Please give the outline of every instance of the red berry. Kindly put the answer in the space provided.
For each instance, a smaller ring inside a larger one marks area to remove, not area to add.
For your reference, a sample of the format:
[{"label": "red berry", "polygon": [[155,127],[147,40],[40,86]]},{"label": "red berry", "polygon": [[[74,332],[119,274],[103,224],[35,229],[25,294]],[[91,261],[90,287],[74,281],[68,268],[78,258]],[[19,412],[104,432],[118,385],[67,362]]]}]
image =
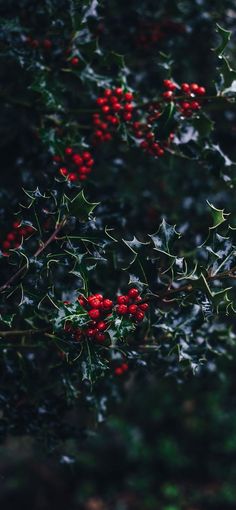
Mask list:
[{"label": "red berry", "polygon": [[79,166],[80,165],[84,162],[83,161],[80,155],[78,154],[74,154],[72,157],[73,162],[77,165]]},{"label": "red berry", "polygon": [[128,307],[128,312],[133,315],[135,315],[137,311],[138,307],[136,304],[133,304]]},{"label": "red berry", "polygon": [[100,128],[104,131],[106,131],[108,128],[108,123],[106,122],[100,122]]},{"label": "red berry", "polygon": [[96,130],[95,133],[94,133],[97,138],[103,138],[103,132],[100,130]]},{"label": "red berry", "polygon": [[182,83],[181,88],[181,90],[185,93],[189,93],[190,89],[190,85],[187,83]]},{"label": "red berry", "polygon": [[173,92],[170,90],[167,91],[162,94],[162,95],[164,99],[164,100],[169,101],[171,101],[173,97]]},{"label": "red berry", "polygon": [[141,148],[145,150],[148,148],[148,142],[146,141],[142,141],[140,145]]},{"label": "red berry", "polygon": [[77,174],[73,173],[70,173],[68,177],[68,180],[72,182],[76,181],[78,178]]},{"label": "red berry", "polygon": [[86,165],[89,167],[92,167],[94,163],[94,161],[92,158],[86,161]]},{"label": "red berry", "polygon": [[197,91],[195,92],[199,95],[205,95],[206,91],[207,90],[203,87],[198,87]]},{"label": "red berry", "polygon": [[126,105],[125,103],[124,109],[125,111],[130,112],[134,109],[134,107],[131,103],[127,103]]},{"label": "red berry", "polygon": [[96,101],[97,105],[100,106],[104,105],[105,101],[106,102],[105,98],[99,97],[98,97]]},{"label": "red berry", "polygon": [[6,250],[8,250],[9,249],[11,245],[9,241],[4,241],[2,244],[3,248]]},{"label": "red berry", "polygon": [[104,114],[105,112],[105,114],[110,112],[110,107],[107,105],[103,105],[105,106],[101,106],[103,107],[101,108],[103,112]]},{"label": "red berry", "polygon": [[101,301],[103,300],[103,298],[102,294],[98,293],[95,293],[97,294],[93,294],[95,295],[93,296]]},{"label": "red berry", "polygon": [[91,308],[97,309],[101,307],[101,301],[98,299],[94,297],[92,298],[88,298],[89,306],[90,304]]},{"label": "red berry", "polygon": [[103,343],[106,339],[106,335],[103,333],[100,332],[96,333],[95,337],[96,341]]},{"label": "red berry", "polygon": [[79,169],[79,173],[82,174],[87,174],[91,172],[91,169],[86,166],[81,166]]},{"label": "red berry", "polygon": [[119,123],[120,122],[118,117],[114,116],[112,116],[110,120],[110,122],[114,125],[118,125]]},{"label": "red berry", "polygon": [[194,100],[191,104],[191,109],[193,110],[197,110],[201,107],[200,106],[199,102],[195,101]]},{"label": "red berry", "polygon": [[143,132],[140,130],[139,130],[134,133],[136,138],[141,139],[139,138],[143,138]]},{"label": "red berry", "polygon": [[103,302],[103,307],[106,309],[111,309],[113,305],[113,302],[112,301],[108,299],[104,299]]},{"label": "red berry", "polygon": [[128,364],[127,363],[123,363],[121,367],[123,370],[123,371],[127,371],[128,369]]},{"label": "red berry", "polygon": [[183,110],[187,110],[191,108],[191,104],[188,102],[183,102],[182,101],[181,106],[183,109]]},{"label": "red berry", "polygon": [[124,295],[120,295],[122,296],[118,296],[117,299],[117,303],[120,304],[127,304],[128,302],[128,296]]},{"label": "red berry", "polygon": [[78,57],[73,57],[70,61],[71,65],[73,66],[77,66],[78,65],[80,60],[79,59]]},{"label": "red berry", "polygon": [[13,241],[15,238],[15,234],[13,232],[9,232],[7,235],[7,240],[9,241]]},{"label": "red berry", "polygon": [[87,151],[84,151],[82,154],[82,158],[86,161],[90,160],[91,158],[91,153]]},{"label": "red berry", "polygon": [[164,155],[164,150],[162,148],[158,148],[157,151],[158,156],[160,157]]},{"label": "red berry", "polygon": [[31,47],[36,48],[40,47],[39,46],[39,41],[36,39],[34,39],[30,41],[30,43]]},{"label": "red berry", "polygon": [[104,140],[106,141],[110,141],[112,139],[112,135],[110,133],[106,133],[104,136]]},{"label": "red berry", "polygon": [[191,83],[190,86],[191,91],[195,93],[197,93],[199,88],[199,85],[196,83]]},{"label": "red berry", "polygon": [[43,44],[44,48],[48,50],[51,49],[52,45],[52,41],[48,39],[44,39],[43,42]]},{"label": "red berry", "polygon": [[73,149],[70,147],[66,147],[65,150],[65,154],[67,155],[71,155],[73,153]]},{"label": "red berry", "polygon": [[88,314],[92,320],[95,320],[99,319],[100,315],[100,311],[97,309],[93,309],[89,311]]},{"label": "red berry", "polygon": [[97,328],[99,331],[103,331],[107,329],[107,325],[104,321],[100,321],[99,323],[98,321]]},{"label": "red berry", "polygon": [[13,224],[13,228],[16,229],[20,227],[20,221],[15,221]]},{"label": "red berry", "polygon": [[125,100],[128,101],[132,101],[133,99],[133,94],[130,92],[126,92],[124,95]]},{"label": "red berry", "polygon": [[123,304],[122,304],[118,306],[117,309],[117,313],[120,315],[124,315],[128,313],[128,309],[127,305]]},{"label": "red berry", "polygon": [[101,121],[100,118],[97,117],[93,119],[93,124],[99,126],[101,125]]},{"label": "red berry", "polygon": [[64,176],[66,176],[68,173],[68,171],[66,167],[63,167],[59,168],[59,173]]},{"label": "red berry", "polygon": [[115,103],[112,107],[113,111],[115,112],[119,112],[121,109],[121,104],[117,102],[118,103]]},{"label": "red berry", "polygon": [[125,121],[130,121],[132,118],[132,114],[130,113],[124,113],[123,117]]},{"label": "red berry", "polygon": [[154,133],[150,131],[146,134],[146,139],[149,140],[153,140],[155,137]]},{"label": "red berry", "polygon": [[80,305],[84,307],[86,304],[86,300],[82,297],[78,297],[77,299]]},{"label": "red berry", "polygon": [[115,375],[122,375],[123,371],[122,367],[116,367],[114,371]]},{"label": "red berry", "polygon": [[164,82],[163,83],[164,87],[171,91],[175,90],[176,89],[176,85],[170,80],[166,79],[162,81]]},{"label": "red berry", "polygon": [[111,96],[110,99],[110,103],[113,104],[114,104],[118,102],[118,98],[115,96]]},{"label": "red berry", "polygon": [[105,89],[104,94],[104,96],[109,97],[112,95],[112,90],[110,89]]},{"label": "red berry", "polygon": [[143,311],[145,311],[149,309],[149,304],[147,303],[143,303],[139,305],[139,308]]},{"label": "red berry", "polygon": [[141,123],[137,121],[133,123],[133,128],[136,130],[140,129],[141,125]]},{"label": "red berry", "polygon": [[137,298],[139,296],[139,292],[138,289],[134,288],[131,288],[128,292],[129,299],[130,298],[134,299]]},{"label": "red berry", "polygon": [[115,87],[115,93],[116,95],[121,96],[123,93],[123,89],[121,87],[117,87],[116,89]]},{"label": "red berry", "polygon": [[95,328],[88,328],[86,332],[86,334],[90,337],[96,336],[95,335],[97,332]]},{"label": "red berry", "polygon": [[141,321],[144,319],[144,312],[140,310],[138,310],[135,315],[136,320]]}]

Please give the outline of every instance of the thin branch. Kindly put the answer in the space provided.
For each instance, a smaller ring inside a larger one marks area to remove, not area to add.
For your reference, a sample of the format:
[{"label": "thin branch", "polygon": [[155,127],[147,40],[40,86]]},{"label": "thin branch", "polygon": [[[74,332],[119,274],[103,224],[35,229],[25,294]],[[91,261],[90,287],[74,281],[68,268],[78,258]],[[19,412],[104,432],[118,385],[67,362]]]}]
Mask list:
[{"label": "thin branch", "polygon": [[[58,233],[65,225],[68,219],[64,218],[58,225],[52,234],[47,241],[40,246],[37,250],[34,255],[35,258],[44,251],[44,250],[50,243],[56,239]],[[13,282],[28,268],[28,264],[26,263],[14,274],[7,280],[7,282],[0,287],[0,292],[1,292],[10,287]]]},{"label": "thin branch", "polygon": [[0,337],[19,336],[30,336],[39,333],[44,333],[48,331],[48,326],[47,328],[39,329],[20,330],[16,330],[0,331]]},{"label": "thin branch", "polygon": [[[190,292],[194,289],[190,282],[189,284],[183,285],[177,288],[167,288],[167,290],[162,290],[159,294],[153,295],[147,298],[144,298],[142,302],[139,303],[144,303],[157,300],[165,300],[165,298],[169,297],[174,294],[177,294],[183,292]],[[236,277],[236,266],[235,266],[229,270],[221,272],[222,273],[211,275],[210,273],[206,278],[207,281],[211,281],[219,279],[227,278],[231,278],[235,279]]]}]

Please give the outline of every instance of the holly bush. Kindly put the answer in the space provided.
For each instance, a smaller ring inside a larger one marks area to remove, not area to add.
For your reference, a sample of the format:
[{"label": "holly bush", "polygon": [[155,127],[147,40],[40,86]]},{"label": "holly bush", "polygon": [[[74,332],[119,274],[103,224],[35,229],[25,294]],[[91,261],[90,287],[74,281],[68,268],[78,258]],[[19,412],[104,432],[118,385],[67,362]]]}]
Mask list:
[{"label": "holly bush", "polygon": [[[47,442],[49,450],[74,433],[66,417],[79,408],[78,429],[96,427],[121,405],[132,385],[158,378],[161,385],[167,376],[173,385],[184,384],[214,371],[221,373],[218,364],[233,357],[235,350],[236,207],[235,200],[236,166],[235,161],[235,128],[236,70],[232,68],[235,52],[233,26],[235,7],[232,1],[195,0],[191,2],[163,0],[159,6],[152,0],[123,2],[99,0],[45,0],[35,4],[29,0],[10,0],[0,6],[1,29],[1,119],[0,124],[2,159],[0,262],[1,266],[0,338],[1,356],[1,436],[26,434]],[[171,502],[166,510],[175,509]]]}]

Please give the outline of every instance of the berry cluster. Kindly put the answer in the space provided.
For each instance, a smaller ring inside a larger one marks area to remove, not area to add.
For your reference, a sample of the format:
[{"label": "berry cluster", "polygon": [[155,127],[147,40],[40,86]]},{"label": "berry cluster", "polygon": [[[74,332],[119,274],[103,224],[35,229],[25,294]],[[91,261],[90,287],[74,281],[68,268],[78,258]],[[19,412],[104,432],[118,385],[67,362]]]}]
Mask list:
[{"label": "berry cluster", "polygon": [[148,310],[149,306],[148,302],[144,302],[137,288],[131,288],[127,294],[118,296],[117,299],[117,313],[122,316],[126,315],[135,320],[139,322],[143,320],[145,316],[145,312]]},{"label": "berry cluster", "polygon": [[[82,313],[85,321],[83,326],[78,327],[73,324],[73,317],[65,321],[64,328],[65,332],[69,333],[77,341],[81,341],[87,339],[100,343],[103,343],[109,339],[108,330],[111,325],[117,318],[117,316],[126,316],[130,321],[140,322],[144,319],[145,313],[149,307],[148,303],[144,302],[139,292],[136,288],[131,288],[127,294],[118,296],[117,299],[117,304],[114,304],[112,300],[104,298],[102,294],[98,293],[90,295],[86,298],[81,295],[77,298],[80,308],[78,311],[78,316]],[[64,305],[70,305],[71,303],[65,300]]]},{"label": "berry cluster", "polygon": [[91,172],[94,161],[90,152],[84,150],[81,154],[76,152],[70,147],[66,147],[64,151],[64,158],[58,155],[54,155],[53,158],[54,163],[57,165],[58,172],[63,176],[69,181],[74,182],[78,180],[82,181],[87,179]]},{"label": "berry cluster", "polygon": [[167,19],[160,22],[153,22],[143,21],[139,24],[139,28],[135,40],[137,46],[144,50],[152,49],[152,47],[159,43],[164,39],[171,36],[173,37],[173,34],[177,34],[185,32],[185,27],[183,24]]},{"label": "berry cluster", "polygon": [[129,368],[127,363],[125,362],[115,368],[114,370],[114,374],[118,376],[123,375],[126,371],[127,373],[128,368]]},{"label": "berry cluster", "polygon": [[71,327],[71,325],[66,323],[65,327],[66,331],[72,332],[76,340],[82,340],[85,338],[89,338],[97,342],[102,343],[107,339],[106,331],[108,327],[106,320],[111,314],[113,303],[110,299],[105,298],[100,294],[92,294],[87,299],[80,295],[78,298],[79,305],[86,310],[88,314],[89,322],[84,329]]},{"label": "berry cluster", "polygon": [[118,87],[113,89],[105,89],[102,96],[98,97],[96,101],[97,105],[100,109],[100,113],[96,113],[93,115],[94,135],[94,143],[98,143],[112,140],[112,133],[117,126],[123,121],[126,122],[130,122],[132,118],[134,106],[132,102],[133,100],[133,94],[129,91],[125,92],[122,88]]},{"label": "berry cluster", "polygon": [[[40,49],[49,54],[50,50],[52,50],[55,45],[52,40],[48,38],[38,39],[34,38],[31,36],[26,36],[24,39],[25,43],[29,45],[32,49],[36,49],[34,50]],[[73,55],[73,51],[69,47],[65,52],[64,56],[68,61],[71,66],[76,67],[80,64],[80,59],[75,55]],[[68,59],[68,55],[70,55],[69,57]]]},{"label": "berry cluster", "polygon": [[41,40],[34,38],[31,36],[27,36],[25,39],[25,41],[31,48],[36,49],[41,48],[44,50],[51,50],[53,45],[52,41],[50,39],[46,38]]},{"label": "berry cluster", "polygon": [[156,141],[154,132],[152,130],[150,124],[146,124],[137,121],[133,123],[133,130],[135,138],[139,139],[143,139],[142,140],[140,144],[141,149],[142,149],[147,152],[156,157],[160,157],[164,155],[164,151],[163,146],[162,146]]},{"label": "berry cluster", "polygon": [[6,238],[1,242],[1,246],[2,252],[4,256],[9,256],[9,250],[19,248],[19,247],[24,239],[30,236],[34,230],[32,226],[28,225],[22,226],[20,221],[16,220],[13,224],[11,229],[6,236]]},{"label": "berry cluster", "polygon": [[181,89],[181,95],[183,95],[187,98],[183,100],[175,96],[175,90],[179,87],[172,81],[167,79],[163,81],[163,86],[167,89],[162,95],[165,102],[173,101],[177,102],[177,107],[181,114],[185,117],[192,117],[193,113],[201,109],[201,103],[198,99],[202,97],[206,94],[206,89],[202,86],[200,86],[196,83],[182,83],[180,89]]},{"label": "berry cluster", "polygon": [[153,130],[153,125],[161,116],[163,112],[163,108],[159,102],[153,102],[148,104],[146,118],[145,122],[141,122],[137,121],[132,124],[133,132],[134,136],[140,141],[140,148],[147,152],[155,157],[163,157],[166,147],[168,147],[173,140],[174,136],[174,133],[170,133],[168,139],[162,140],[157,139]]}]

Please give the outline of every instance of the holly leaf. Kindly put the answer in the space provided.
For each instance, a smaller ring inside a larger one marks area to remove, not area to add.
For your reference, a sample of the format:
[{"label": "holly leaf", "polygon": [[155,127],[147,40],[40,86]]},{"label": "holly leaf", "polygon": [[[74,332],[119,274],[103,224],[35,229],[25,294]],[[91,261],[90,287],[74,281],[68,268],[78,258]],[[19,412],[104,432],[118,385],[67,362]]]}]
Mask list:
[{"label": "holly leaf", "polygon": [[[225,57],[221,57],[220,66],[220,76],[216,83],[216,87],[217,91],[224,95],[226,95],[229,93],[233,94],[232,93],[236,92],[236,70],[232,68],[231,67],[229,62],[227,58]],[[234,98],[231,99],[234,100]]]},{"label": "holly leaf", "polygon": [[82,189],[72,200],[70,198],[65,195],[65,198],[68,210],[71,215],[74,216],[79,220],[84,222],[88,220],[95,207],[99,205],[99,203],[92,203],[88,202],[88,201],[84,195],[84,193]]},{"label": "holly leaf", "polygon": [[234,264],[236,255],[235,246],[233,246],[232,241],[229,237],[222,236],[216,232],[212,240],[212,244],[208,246],[206,244],[205,247],[209,254],[209,261],[208,270],[212,276],[215,276],[218,272],[223,270],[228,272]]},{"label": "holly leaf", "polygon": [[116,317],[114,323],[114,327],[109,329],[109,335],[113,346],[118,342],[116,341],[122,340],[126,338],[128,334],[135,330],[136,326],[135,326],[134,322],[133,322],[125,317]]},{"label": "holly leaf", "polygon": [[224,209],[218,209],[212,204],[208,201],[207,202],[211,210],[212,219],[213,221],[213,225],[208,229],[211,230],[215,229],[218,227],[228,219],[229,214],[224,212]]},{"label": "holly leaf", "polygon": [[100,356],[98,350],[88,341],[84,341],[83,355],[80,361],[80,368],[82,375],[82,380],[89,381],[91,386],[96,380],[104,375],[105,371],[109,370],[109,366],[108,363],[104,357]]},{"label": "holly leaf", "polygon": [[229,93],[236,92],[236,70],[232,69],[227,58],[224,56],[224,52],[227,45],[231,37],[231,31],[225,30],[219,25],[217,25],[217,31],[221,38],[221,42],[218,47],[214,49],[216,53],[220,60],[220,78],[217,80],[216,85],[217,91],[221,93],[221,94],[225,94]]},{"label": "holly leaf", "polygon": [[231,31],[225,29],[218,24],[216,24],[216,31],[219,35],[221,39],[221,40],[218,46],[212,50],[215,51],[218,57],[220,57],[222,56],[229,41],[231,37]]},{"label": "holly leaf", "polygon": [[170,251],[172,246],[173,242],[181,237],[181,234],[176,231],[175,226],[168,224],[164,218],[157,232],[153,234],[149,234],[149,236],[152,240],[154,244],[154,250],[162,253],[168,256],[168,257],[175,258],[175,255],[172,255]]},{"label": "holly leaf", "polygon": [[0,322],[2,322],[8,326],[11,327],[15,316],[16,314],[12,313],[14,314],[8,314],[4,315],[0,314]]},{"label": "holly leaf", "polygon": [[193,119],[192,120],[192,124],[197,131],[199,135],[199,138],[204,138],[209,136],[213,129],[214,125],[214,123],[206,114],[202,113],[199,116]]},{"label": "holly leaf", "polygon": [[[140,241],[134,236],[132,240],[129,241],[129,240],[122,239],[122,240],[126,246],[130,249],[133,255],[133,256],[128,266],[129,268],[136,260],[138,255],[140,254],[144,247],[149,245],[149,242],[142,242]],[[127,269],[127,268],[128,267],[124,268]]]}]

